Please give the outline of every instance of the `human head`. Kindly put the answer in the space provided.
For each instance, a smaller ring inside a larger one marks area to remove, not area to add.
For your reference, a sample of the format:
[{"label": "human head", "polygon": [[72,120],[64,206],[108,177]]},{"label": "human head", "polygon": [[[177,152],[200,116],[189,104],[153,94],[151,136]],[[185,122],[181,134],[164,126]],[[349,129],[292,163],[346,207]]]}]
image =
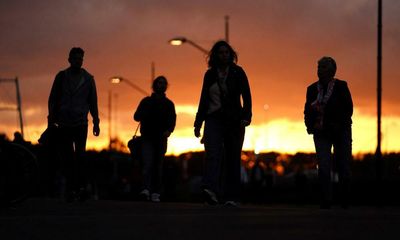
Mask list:
[{"label": "human head", "polygon": [[208,65],[210,68],[220,66],[225,64],[230,65],[237,62],[237,55],[236,53],[230,45],[225,41],[221,40],[221,41],[216,42],[210,51],[208,57]]},{"label": "human head", "polygon": [[157,76],[153,81],[152,86],[153,92],[158,93],[165,93],[167,89],[168,85],[168,81],[167,81],[166,77],[162,76]]},{"label": "human head", "polygon": [[321,81],[328,80],[329,80],[335,76],[336,70],[337,68],[335,60],[331,57],[325,56],[318,61],[318,73],[317,71],[318,76]]},{"label": "human head", "polygon": [[75,69],[79,69],[81,68],[83,63],[84,51],[82,48],[78,47],[73,47],[70,51],[68,60],[71,66],[71,68]]}]

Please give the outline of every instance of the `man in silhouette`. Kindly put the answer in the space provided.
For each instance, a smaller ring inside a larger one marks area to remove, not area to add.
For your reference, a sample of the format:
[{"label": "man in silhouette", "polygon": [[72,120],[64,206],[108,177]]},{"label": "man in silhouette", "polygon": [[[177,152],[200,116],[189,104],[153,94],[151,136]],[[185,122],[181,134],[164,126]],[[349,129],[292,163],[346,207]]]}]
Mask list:
[{"label": "man in silhouette", "polygon": [[51,91],[48,102],[48,108],[49,112],[48,119],[48,123],[49,127],[57,128],[57,134],[58,150],[61,162],[61,169],[66,180],[66,200],[71,201],[78,199],[82,201],[88,199],[88,194],[86,188],[87,163],[84,157],[87,137],[88,125],[88,120],[87,116],[90,111],[93,119],[93,135],[98,137],[100,132],[99,123],[97,99],[96,87],[94,79],[92,75],[82,68],[84,53],[83,49],[74,47],[70,51],[68,60],[71,67],[61,71],[56,76]]},{"label": "man in silhouette", "polygon": [[318,62],[318,80],[308,87],[304,112],[305,123],[308,133],[313,135],[318,164],[318,173],[321,190],[321,203],[320,207],[323,209],[329,209],[332,201],[332,186],[331,181],[332,163],[331,150],[333,145],[334,151],[334,158],[339,175],[339,187],[342,207],[347,208],[347,199],[350,176],[350,163],[352,155],[352,129],[351,131],[353,107],[352,98],[346,82],[338,79],[334,78],[336,71],[336,63],[334,59],[330,57],[323,57]]}]

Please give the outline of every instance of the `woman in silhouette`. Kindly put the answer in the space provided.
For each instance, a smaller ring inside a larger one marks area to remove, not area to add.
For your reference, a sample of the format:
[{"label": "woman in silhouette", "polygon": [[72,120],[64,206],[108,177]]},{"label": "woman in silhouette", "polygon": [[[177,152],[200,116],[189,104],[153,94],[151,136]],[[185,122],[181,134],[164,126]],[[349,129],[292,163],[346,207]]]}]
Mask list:
[{"label": "woman in silhouette", "polygon": [[248,79],[243,69],[236,64],[238,58],[236,53],[230,45],[225,41],[219,41],[211,48],[208,58],[208,64],[209,68],[206,72],[204,77],[200,100],[194,124],[194,133],[196,137],[200,137],[200,132],[203,121],[205,123],[203,140],[206,154],[205,170],[203,178],[203,192],[206,202],[213,205],[220,203],[219,197],[223,197],[225,204],[236,206],[238,203],[240,195],[240,175],[241,153],[244,137],[244,129],[251,123],[252,111],[251,94]]}]

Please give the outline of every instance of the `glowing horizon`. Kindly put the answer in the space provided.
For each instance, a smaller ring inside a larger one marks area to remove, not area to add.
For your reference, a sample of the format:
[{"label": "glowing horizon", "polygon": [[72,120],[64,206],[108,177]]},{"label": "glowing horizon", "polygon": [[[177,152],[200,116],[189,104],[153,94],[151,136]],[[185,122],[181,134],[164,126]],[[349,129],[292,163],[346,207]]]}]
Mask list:
[{"label": "glowing horizon", "polygon": [[[267,122],[257,124],[253,124],[246,129],[246,133],[243,150],[252,151],[257,153],[274,151],[282,153],[291,154],[298,152],[315,152],[312,135],[307,135],[303,121],[297,121],[284,118],[272,119]],[[369,116],[360,114],[356,109],[353,118],[353,154],[371,153],[375,151],[376,145],[376,118]],[[204,146],[200,143],[200,139],[194,137],[192,127],[182,127],[176,129],[169,139],[167,155],[178,155],[187,152],[204,150]],[[382,152],[400,152],[400,140],[396,137],[400,135],[400,118],[392,116],[384,116],[382,120]],[[101,125],[102,132],[100,137],[96,138],[91,135],[91,126],[89,126],[87,148],[97,150],[107,149],[109,145],[107,131],[108,123],[103,121]],[[45,124],[38,126],[28,126],[26,129],[27,134],[26,140],[36,144],[41,132],[46,128]],[[131,138],[134,131],[131,127],[125,125],[126,129],[119,126],[120,129],[115,137],[125,143]],[[177,105],[178,122],[180,117],[185,114],[193,114],[195,111],[195,106],[185,105]],[[4,133],[10,138],[15,130],[10,129]]]}]

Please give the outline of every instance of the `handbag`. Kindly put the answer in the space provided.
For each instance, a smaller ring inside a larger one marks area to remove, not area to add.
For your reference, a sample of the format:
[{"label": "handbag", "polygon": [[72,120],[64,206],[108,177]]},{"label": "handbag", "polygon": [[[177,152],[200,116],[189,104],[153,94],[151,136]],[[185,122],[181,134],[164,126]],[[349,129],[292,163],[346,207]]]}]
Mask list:
[{"label": "handbag", "polygon": [[42,134],[38,140],[39,144],[46,146],[50,146],[52,144],[56,143],[59,139],[59,132],[58,134],[59,130],[58,127],[54,126],[48,126]]},{"label": "handbag", "polygon": [[133,160],[138,160],[139,162],[141,158],[142,146],[142,140],[141,136],[138,136],[137,133],[140,126],[140,123],[139,123],[136,129],[134,136],[128,141],[127,145],[129,149]]}]

